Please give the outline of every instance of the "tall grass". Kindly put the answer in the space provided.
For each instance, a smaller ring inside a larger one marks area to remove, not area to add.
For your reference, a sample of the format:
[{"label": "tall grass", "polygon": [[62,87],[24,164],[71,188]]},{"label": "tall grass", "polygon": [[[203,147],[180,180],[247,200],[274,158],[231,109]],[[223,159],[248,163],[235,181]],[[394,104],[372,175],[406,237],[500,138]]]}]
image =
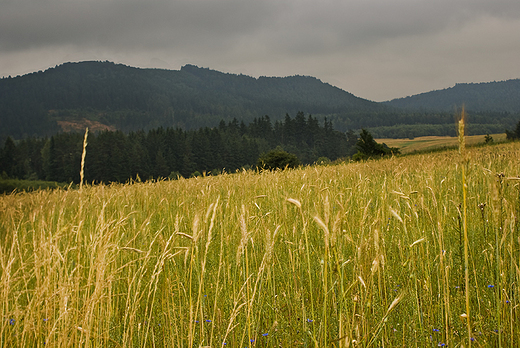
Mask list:
[{"label": "tall grass", "polygon": [[[459,154],[453,151],[360,163],[255,174],[251,172],[192,179],[104,186],[84,186],[81,192],[72,190],[42,191],[0,197],[0,347],[203,347],[332,346],[336,347],[455,346],[498,346],[511,346],[520,341],[519,282],[520,147],[513,143],[466,150],[465,179],[467,210],[463,215],[467,227],[468,268],[460,254],[459,217],[463,199]],[[471,319],[470,332],[462,313]],[[466,311],[466,289],[471,312]]]}]

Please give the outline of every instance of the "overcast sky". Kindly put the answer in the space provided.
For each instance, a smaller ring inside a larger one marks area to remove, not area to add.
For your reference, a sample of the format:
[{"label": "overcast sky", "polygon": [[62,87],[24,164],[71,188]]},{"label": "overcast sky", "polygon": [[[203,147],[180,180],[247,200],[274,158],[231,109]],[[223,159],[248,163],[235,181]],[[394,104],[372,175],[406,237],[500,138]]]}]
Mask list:
[{"label": "overcast sky", "polygon": [[459,82],[482,82],[520,78],[520,0],[193,0],[0,0],[0,76],[19,75],[49,68],[68,61],[107,60],[132,66],[177,69],[188,63],[221,71],[256,76],[311,75],[363,98],[379,101],[450,87]]}]

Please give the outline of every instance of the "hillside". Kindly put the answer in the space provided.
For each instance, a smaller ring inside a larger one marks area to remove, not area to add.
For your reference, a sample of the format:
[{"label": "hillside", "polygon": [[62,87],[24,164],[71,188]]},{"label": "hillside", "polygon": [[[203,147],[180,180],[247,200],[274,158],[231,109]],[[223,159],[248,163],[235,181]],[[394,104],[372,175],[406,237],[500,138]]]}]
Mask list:
[{"label": "hillside", "polygon": [[395,99],[384,103],[385,105],[413,110],[419,110],[452,112],[463,103],[469,111],[487,112],[520,113],[520,79],[513,79],[505,81],[481,83],[461,83],[446,89],[432,91],[411,96],[404,98]]},{"label": "hillside", "polygon": [[186,130],[217,126],[221,120],[229,122],[235,119],[246,124],[268,114],[273,123],[285,120],[287,114],[293,118],[299,111],[312,115],[323,125],[325,117],[339,131],[367,128],[376,136],[393,138],[452,135],[456,106],[466,103],[469,119],[469,134],[498,133],[512,127],[520,118],[519,80],[482,84],[461,84],[449,89],[431,92],[383,103],[366,100],[310,76],[268,77],[256,78],[244,75],[230,74],[186,64],[179,70],[144,69],[106,62],[92,62],[66,63],[50,69],[21,76],[0,79],[0,144],[4,143],[8,136],[18,139],[34,136],[39,137],[52,135],[62,131],[82,131],[88,126],[91,131],[119,130],[124,132],[155,129],[160,127],[181,128]]},{"label": "hillside", "polygon": [[[331,119],[357,119],[374,115],[386,110],[386,106],[356,97],[349,93],[325,83],[313,77],[304,76],[255,78],[243,75],[228,74],[187,64],[179,70],[142,69],[109,62],[81,62],[64,64],[44,71],[13,78],[0,79],[0,136],[10,135],[17,138],[29,135],[50,135],[62,130],[84,129],[85,124],[90,122],[91,129],[116,129],[126,131],[155,128],[160,126],[190,129],[217,125],[223,119],[228,122],[234,118],[248,123],[261,116],[269,115],[274,121],[284,119],[286,112],[293,116],[300,110],[314,115],[321,119],[327,116]],[[357,127],[357,123],[352,121],[352,127]]]}]

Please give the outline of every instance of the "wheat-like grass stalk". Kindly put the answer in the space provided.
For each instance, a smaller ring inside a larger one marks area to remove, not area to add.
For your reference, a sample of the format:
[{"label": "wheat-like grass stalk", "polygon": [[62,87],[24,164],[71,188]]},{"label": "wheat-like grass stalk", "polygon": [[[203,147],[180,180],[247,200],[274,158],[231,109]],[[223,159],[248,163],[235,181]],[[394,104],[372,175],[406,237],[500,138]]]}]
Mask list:
[{"label": "wheat-like grass stalk", "polygon": [[464,258],[465,280],[465,293],[466,315],[466,323],[468,334],[468,346],[471,347],[472,343],[471,317],[470,306],[469,268],[469,242],[467,228],[467,187],[465,169],[466,162],[465,137],[465,115],[464,106],[463,104],[459,124],[458,130],[459,144],[459,153],[462,159],[461,165],[462,177],[463,199],[463,219],[464,241]]},{"label": "wheat-like grass stalk", "polygon": [[86,127],[83,143],[83,147],[81,160],[80,179],[80,192],[82,189],[84,178],[84,169],[86,153],[87,142],[88,132],[88,127]]}]

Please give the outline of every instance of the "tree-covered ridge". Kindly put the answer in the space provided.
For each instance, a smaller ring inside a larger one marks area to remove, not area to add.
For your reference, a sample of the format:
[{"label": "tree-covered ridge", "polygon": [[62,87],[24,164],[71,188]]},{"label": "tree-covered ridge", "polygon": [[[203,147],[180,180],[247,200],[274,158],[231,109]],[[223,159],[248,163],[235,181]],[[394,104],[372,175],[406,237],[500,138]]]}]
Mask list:
[{"label": "tree-covered ridge", "polygon": [[452,112],[455,107],[460,107],[461,103],[464,103],[467,110],[471,111],[488,112],[499,112],[520,113],[520,79],[512,79],[507,81],[480,83],[460,83],[450,88],[432,91],[411,96],[392,100],[384,103],[389,106],[408,109]]},{"label": "tree-covered ridge", "polygon": [[55,134],[60,128],[56,121],[90,119],[126,132],[163,127],[190,129],[216,126],[221,119],[228,122],[234,119],[248,123],[266,114],[272,115],[274,121],[282,119],[286,113],[295,114],[300,110],[306,110],[321,119],[328,115],[367,115],[385,110],[385,106],[355,96],[312,77],[298,76],[280,78],[272,77],[255,78],[243,75],[228,74],[188,65],[178,70],[142,69],[109,62],[83,62],[64,64],[48,70],[13,78],[0,79],[0,136],[11,136],[18,139],[24,136],[42,136]]},{"label": "tree-covered ridge", "polygon": [[[143,69],[107,62],[81,62],[64,64],[47,70],[13,78],[0,78],[0,145],[9,135],[15,139],[50,136],[63,130],[82,129],[88,124],[90,128],[118,130],[125,132],[163,128],[197,129],[217,126],[220,120],[230,122],[234,119],[248,124],[264,115],[270,115],[273,121],[282,121],[287,113],[295,115],[300,109],[310,113],[321,122],[327,119],[335,129],[344,132],[350,129],[368,129],[379,137],[434,135],[448,135],[445,130],[453,128],[455,108],[465,102],[470,116],[469,123],[478,134],[495,133],[511,127],[520,116],[520,108],[508,108],[513,111],[496,112],[472,110],[470,100],[464,96],[450,97],[446,111],[416,110],[407,110],[358,98],[347,92],[309,76],[274,77],[254,77],[220,72],[187,64],[179,70]],[[493,84],[478,97],[483,100],[494,99],[497,104],[506,93],[492,91],[503,84]],[[520,98],[509,94],[509,100],[518,102]]]},{"label": "tree-covered ridge", "polygon": [[[130,179],[141,179],[173,177],[180,175],[187,177],[201,173],[218,173],[225,170],[231,172],[241,168],[253,167],[261,154],[275,148],[281,148],[296,155],[303,164],[316,162],[321,156],[332,160],[351,155],[356,151],[355,146],[357,139],[353,132],[344,133],[333,130],[331,122],[326,120],[322,125],[317,119],[310,115],[306,117],[303,112],[298,112],[293,119],[287,114],[284,120],[272,122],[268,116],[256,118],[248,125],[235,119],[230,122],[221,121],[217,127],[194,130],[185,130],[178,128],[159,128],[148,131],[139,131],[126,134],[120,131],[107,131],[89,134],[85,167],[85,179],[89,182],[124,182]],[[0,151],[0,173],[10,178],[79,183],[79,177],[83,139],[83,133],[60,133],[49,138],[27,138],[16,143],[9,137]]]}]

